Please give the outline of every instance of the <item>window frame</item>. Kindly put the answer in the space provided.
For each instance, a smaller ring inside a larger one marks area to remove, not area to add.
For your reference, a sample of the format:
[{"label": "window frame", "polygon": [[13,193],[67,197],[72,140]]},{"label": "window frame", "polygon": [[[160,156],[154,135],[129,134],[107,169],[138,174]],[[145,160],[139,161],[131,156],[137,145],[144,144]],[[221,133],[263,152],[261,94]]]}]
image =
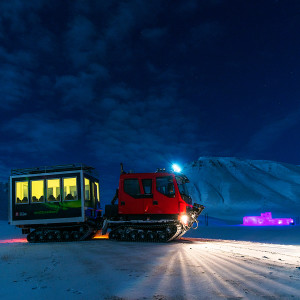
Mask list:
[{"label": "window frame", "polygon": [[[139,178],[126,178],[125,180],[124,178],[123,186],[123,190],[125,194],[131,196],[129,197],[138,198],[142,198],[143,196],[140,184],[140,182]],[[132,195],[125,191],[125,182],[128,181],[133,181],[133,180],[137,181],[139,189],[139,194]]]},{"label": "window frame", "polygon": [[[62,202],[75,201],[77,201],[79,199],[78,196],[78,178],[77,176],[74,176],[70,177],[64,177],[60,178],[62,179],[63,195]],[[65,189],[64,180],[67,179],[75,179],[76,181],[76,199],[65,199],[66,195],[65,197],[65,191],[64,187]]]},{"label": "window frame", "polygon": [[[160,176],[155,178],[155,188],[156,192],[160,193],[160,194],[165,196],[169,198],[175,198],[176,194],[176,192],[175,187],[174,180],[173,176],[167,175],[169,176]],[[172,182],[174,190],[174,194],[165,194],[161,192],[158,190],[157,181],[158,179],[162,179],[160,178],[171,178],[172,180]]]},{"label": "window frame", "polygon": [[[61,196],[62,192],[61,194],[62,187],[61,180],[63,178],[47,178],[45,179],[46,181],[46,199],[47,203],[53,203],[62,202],[62,194]],[[59,180],[60,196],[60,200],[50,201],[48,199],[48,181],[51,180]]]},{"label": "window frame", "polygon": [[[25,205],[28,204],[26,205],[30,204],[29,189],[29,180],[23,180],[21,181],[15,181],[14,186],[15,184],[15,205],[24,205],[25,203]],[[17,200],[17,183],[21,183],[22,182],[27,182],[27,200],[26,204],[24,201],[24,203],[18,203]]]},{"label": "window frame", "polygon": [[[148,195],[153,195],[153,179],[151,178],[142,178],[141,181],[142,179],[142,184],[144,195],[150,196]],[[150,189],[150,193],[146,193],[144,182],[146,181],[150,181],[151,182]]]},{"label": "window frame", "polygon": [[[30,204],[36,204],[45,203],[46,199],[44,198],[46,198],[45,195],[45,181],[44,179],[40,179],[32,180],[30,178]],[[33,201],[32,199],[33,195],[32,194],[33,190],[32,186],[32,182],[34,182],[35,181],[42,181],[43,183],[43,199],[44,197],[43,201]]]},{"label": "window frame", "polygon": [[[85,176],[84,177],[84,181],[83,179],[84,183],[84,201],[92,201],[92,197],[91,184],[91,179],[90,179]],[[88,180],[89,182],[88,187],[89,185],[89,199],[86,199],[86,187],[85,180]]]}]

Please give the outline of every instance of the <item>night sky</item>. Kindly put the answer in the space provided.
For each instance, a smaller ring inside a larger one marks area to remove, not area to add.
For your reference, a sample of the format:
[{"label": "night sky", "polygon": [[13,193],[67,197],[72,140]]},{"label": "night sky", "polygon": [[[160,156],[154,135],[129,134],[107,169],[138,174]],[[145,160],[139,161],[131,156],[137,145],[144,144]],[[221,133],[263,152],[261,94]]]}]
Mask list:
[{"label": "night sky", "polygon": [[11,168],[16,168],[75,163],[84,163],[98,168],[103,191],[107,191],[117,185],[120,161],[124,163],[126,170],[144,171],[155,171],[157,167],[169,167],[172,162],[183,164],[197,159],[201,156],[234,156],[252,159],[265,159],[300,164],[300,1],[275,1],[262,0],[240,1],[205,0],[201,1],[120,1],[2,0],[0,4],[0,133],[0,180],[7,180]]}]

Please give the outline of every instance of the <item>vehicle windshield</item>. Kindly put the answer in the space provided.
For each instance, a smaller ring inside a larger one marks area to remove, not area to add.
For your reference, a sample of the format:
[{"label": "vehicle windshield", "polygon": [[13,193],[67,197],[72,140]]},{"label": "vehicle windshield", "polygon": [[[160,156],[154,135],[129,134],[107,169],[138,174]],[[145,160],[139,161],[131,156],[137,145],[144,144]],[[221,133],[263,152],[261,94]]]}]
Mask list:
[{"label": "vehicle windshield", "polygon": [[176,176],[176,180],[180,194],[181,194],[183,200],[189,204],[192,204],[192,200],[189,193],[188,189],[188,185],[189,181],[186,176]]}]

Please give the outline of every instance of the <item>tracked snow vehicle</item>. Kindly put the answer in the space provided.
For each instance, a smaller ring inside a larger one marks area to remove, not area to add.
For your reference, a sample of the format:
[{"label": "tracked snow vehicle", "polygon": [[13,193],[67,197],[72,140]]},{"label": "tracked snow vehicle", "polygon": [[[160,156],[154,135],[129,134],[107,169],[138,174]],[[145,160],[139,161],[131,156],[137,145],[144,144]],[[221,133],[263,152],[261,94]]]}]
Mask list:
[{"label": "tracked snow vehicle", "polygon": [[102,235],[109,231],[109,238],[114,240],[133,241],[167,242],[179,237],[191,228],[204,208],[202,205],[192,204],[192,200],[188,193],[187,187],[188,179],[185,175],[159,170],[155,173],[125,173],[122,164],[118,190],[111,204],[105,206],[105,213],[102,217],[100,206],[99,183],[93,168],[79,164],[12,170],[10,181],[9,223],[22,228],[22,233],[27,235],[27,241],[32,242],[71,241],[86,240],[92,238],[98,230],[102,229]]},{"label": "tracked snow vehicle", "polygon": [[[192,200],[188,193],[187,184],[189,181],[185,175],[167,172],[163,168],[154,173],[132,173],[126,174],[121,164],[121,172],[119,186],[111,205],[106,205],[105,210],[103,229],[104,234],[108,228],[111,230],[109,234],[110,239],[126,241],[146,241],[167,242],[180,237],[190,229],[194,224],[204,208],[204,206],[196,204],[192,204]],[[114,203],[118,200],[118,204]]]}]

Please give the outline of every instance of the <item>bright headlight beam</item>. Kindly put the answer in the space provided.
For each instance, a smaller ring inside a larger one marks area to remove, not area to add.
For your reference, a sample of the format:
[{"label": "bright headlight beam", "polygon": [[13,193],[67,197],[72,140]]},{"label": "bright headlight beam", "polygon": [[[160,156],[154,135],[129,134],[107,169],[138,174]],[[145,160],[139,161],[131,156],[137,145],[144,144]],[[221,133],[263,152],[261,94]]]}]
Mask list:
[{"label": "bright headlight beam", "polygon": [[186,215],[182,215],[181,218],[181,222],[185,225],[189,224],[188,223],[188,216]]},{"label": "bright headlight beam", "polygon": [[173,163],[172,168],[174,171],[175,172],[180,173],[181,171],[181,167],[179,165],[175,164],[174,165]]}]

